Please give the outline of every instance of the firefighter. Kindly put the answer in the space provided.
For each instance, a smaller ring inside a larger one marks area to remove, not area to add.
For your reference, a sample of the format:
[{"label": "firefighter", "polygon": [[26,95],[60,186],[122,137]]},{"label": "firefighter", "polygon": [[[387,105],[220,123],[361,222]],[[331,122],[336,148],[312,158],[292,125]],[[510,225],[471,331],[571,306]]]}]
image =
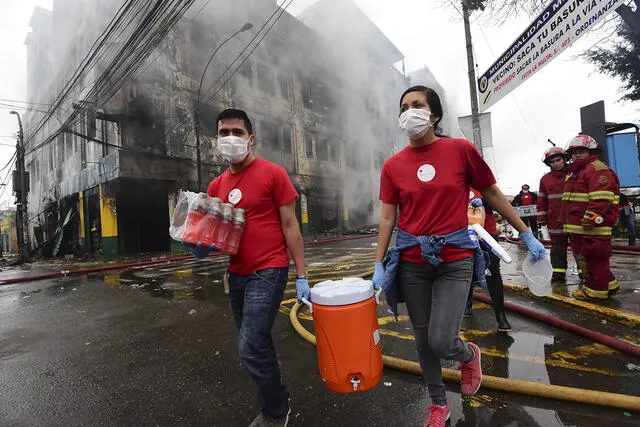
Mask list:
[{"label": "firefighter", "polygon": [[564,231],[561,213],[562,196],[564,191],[565,179],[568,173],[566,153],[561,147],[554,146],[545,151],[542,161],[552,169],[540,179],[537,203],[537,217],[539,226],[547,225],[551,240],[551,260],[553,267],[552,282],[565,282],[567,267],[567,258],[568,236]]},{"label": "firefighter", "polygon": [[582,272],[581,288],[572,292],[574,298],[584,300],[605,300],[621,290],[610,269],[610,259],[612,252],[612,228],[617,223],[619,199],[619,181],[617,175],[597,157],[600,150],[596,141],[588,135],[578,135],[568,143],[566,151],[573,159],[566,179],[562,201],[562,214],[564,231],[570,234],[574,256],[579,268]]}]

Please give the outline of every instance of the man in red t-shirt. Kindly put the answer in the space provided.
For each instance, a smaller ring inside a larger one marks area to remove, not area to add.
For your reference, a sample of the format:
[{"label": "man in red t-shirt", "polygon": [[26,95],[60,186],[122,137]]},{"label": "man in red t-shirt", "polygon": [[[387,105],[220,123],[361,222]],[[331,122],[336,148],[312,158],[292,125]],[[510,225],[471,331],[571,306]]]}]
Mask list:
[{"label": "man in red t-shirt", "polygon": [[[515,197],[512,202],[513,206],[530,206],[534,207],[537,203],[537,194],[534,192],[529,192],[530,188],[528,184],[524,184],[521,188],[521,192],[517,195]],[[532,215],[528,216],[522,216],[521,219],[524,223],[528,225],[537,239],[538,237],[538,225],[536,215],[532,209]]]},{"label": "man in red t-shirt", "polygon": [[230,164],[229,168],[209,184],[207,194],[245,210],[245,226],[237,253],[230,256],[229,273],[229,294],[231,310],[239,331],[238,348],[242,362],[258,386],[261,403],[260,413],[250,425],[286,425],[290,414],[289,395],[281,379],[281,374],[271,334],[271,330],[279,308],[288,279],[289,251],[293,259],[297,275],[296,288],[299,300],[309,297],[310,292],[304,261],[303,240],[295,213],[295,201],[298,196],[286,171],[280,166],[256,157],[252,150],[255,140],[251,122],[243,110],[229,109],[220,113],[217,119],[218,128],[217,147]]}]

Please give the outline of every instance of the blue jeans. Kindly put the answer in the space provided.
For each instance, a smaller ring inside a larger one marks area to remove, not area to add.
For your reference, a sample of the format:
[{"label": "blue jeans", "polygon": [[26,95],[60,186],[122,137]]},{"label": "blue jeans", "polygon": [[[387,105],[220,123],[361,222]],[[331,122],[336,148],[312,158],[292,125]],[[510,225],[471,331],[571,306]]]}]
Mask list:
[{"label": "blue jeans", "polygon": [[627,209],[629,208],[623,208],[620,212],[619,222],[627,228],[628,232],[628,240],[630,246],[634,246],[636,242],[636,233],[635,214],[633,208]]},{"label": "blue jeans", "polygon": [[249,275],[243,275],[229,274],[229,294],[231,310],[239,332],[238,337],[238,350],[242,363],[258,386],[260,396],[261,412],[268,417],[275,419],[281,419],[285,417],[289,409],[288,404],[289,395],[282,381],[277,356],[271,335],[271,331],[280,306],[288,278],[288,267],[259,270]]}]

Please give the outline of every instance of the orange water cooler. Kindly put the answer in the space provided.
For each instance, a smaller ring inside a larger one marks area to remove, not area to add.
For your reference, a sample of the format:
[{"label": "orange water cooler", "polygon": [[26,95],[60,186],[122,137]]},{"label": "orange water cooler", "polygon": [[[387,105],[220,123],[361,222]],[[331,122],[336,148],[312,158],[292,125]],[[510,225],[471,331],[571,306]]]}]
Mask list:
[{"label": "orange water cooler", "polygon": [[374,291],[371,282],[360,278],[347,278],[336,281],[327,281],[316,284],[311,290],[312,312],[317,344],[318,363],[321,376],[326,388],[344,394],[369,390],[377,385],[381,378],[383,369],[382,352]]}]

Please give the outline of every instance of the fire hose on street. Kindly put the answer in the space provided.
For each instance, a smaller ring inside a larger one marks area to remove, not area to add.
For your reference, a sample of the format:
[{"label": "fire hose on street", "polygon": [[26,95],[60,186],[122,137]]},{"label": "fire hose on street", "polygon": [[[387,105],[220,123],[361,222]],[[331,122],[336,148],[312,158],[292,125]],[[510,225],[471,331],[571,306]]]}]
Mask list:
[{"label": "fire hose on street", "polygon": [[[629,410],[640,411],[640,397],[576,388],[544,384],[534,382],[483,375],[482,387],[502,391],[552,399],[568,401]],[[419,363],[383,355],[383,361],[385,367],[416,375],[423,375]],[[298,319],[298,311],[301,307],[300,303],[295,303],[290,312],[290,322],[298,334],[309,343],[316,345],[315,336],[305,329]],[[442,372],[443,380],[451,382],[460,382],[460,374],[458,370],[443,368]]]},{"label": "fire hose on street", "polygon": [[[490,389],[540,397],[638,411],[640,410],[640,397],[578,388],[544,384],[534,382],[483,375],[483,381],[482,386]],[[507,302],[505,302],[505,307],[520,314],[582,336],[630,355],[640,358],[640,346],[623,341],[548,315]],[[392,357],[383,355],[384,366],[390,368],[417,375],[422,375],[421,368],[417,362]],[[299,335],[311,344],[316,345],[315,336],[305,329],[298,319],[298,311],[302,305],[295,303],[289,314],[291,324]],[[460,382],[460,373],[457,369],[442,368],[443,380],[451,382]],[[491,302],[490,297],[474,292],[473,297],[484,302]],[[372,270],[359,276],[363,278],[371,276]]]}]

